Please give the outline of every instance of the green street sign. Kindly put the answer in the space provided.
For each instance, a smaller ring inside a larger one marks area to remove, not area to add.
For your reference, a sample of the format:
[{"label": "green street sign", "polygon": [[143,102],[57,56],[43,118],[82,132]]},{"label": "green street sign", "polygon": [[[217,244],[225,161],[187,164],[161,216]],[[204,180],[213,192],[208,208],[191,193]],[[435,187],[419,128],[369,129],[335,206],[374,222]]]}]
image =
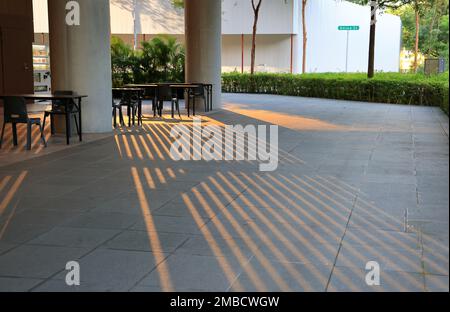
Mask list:
[{"label": "green street sign", "polygon": [[360,30],[360,26],[338,26],[338,30],[341,31],[356,31]]}]

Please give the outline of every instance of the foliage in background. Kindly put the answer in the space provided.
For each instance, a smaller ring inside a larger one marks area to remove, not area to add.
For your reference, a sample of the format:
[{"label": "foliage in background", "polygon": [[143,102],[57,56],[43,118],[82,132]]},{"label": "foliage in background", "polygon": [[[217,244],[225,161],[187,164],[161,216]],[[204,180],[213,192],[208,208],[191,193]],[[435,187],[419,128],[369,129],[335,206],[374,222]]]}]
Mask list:
[{"label": "foliage in background", "polygon": [[171,0],[172,4],[175,8],[184,8],[184,0]]},{"label": "foliage in background", "polygon": [[134,51],[131,46],[123,42],[120,38],[112,37],[111,49],[113,84],[116,87],[131,83],[168,82],[183,82],[185,75],[185,51],[183,46],[177,42],[175,38],[170,36],[157,36],[151,40],[142,42],[142,49]]},{"label": "foliage in background", "polygon": [[[449,0],[428,0],[430,5],[427,10],[423,10],[421,13],[419,32],[419,51],[427,57],[442,57],[446,59],[447,68],[448,70],[449,54]],[[403,33],[402,37],[403,41],[403,47],[407,50],[414,51],[415,47],[415,11],[413,5],[407,5],[399,9],[388,12],[401,16],[402,21]]]},{"label": "foliage in background", "polygon": [[406,4],[410,3],[416,0],[348,0],[348,1],[362,5],[370,5],[371,10],[370,23],[369,45],[368,66],[368,70],[367,74],[368,78],[373,78],[375,74],[375,54],[376,32],[376,28],[377,18],[378,12],[388,9],[397,9],[401,7]]},{"label": "foliage in background", "polygon": [[365,74],[304,74],[300,75],[284,74],[273,74],[261,73],[253,75],[234,73],[222,74],[222,88],[224,92],[271,94],[349,100],[369,102],[434,106],[441,106],[448,113],[448,73],[429,77],[419,74],[378,73],[373,79],[368,79]]},{"label": "foliage in background", "polygon": [[134,81],[133,77],[133,73],[136,69],[137,64],[136,59],[136,54],[132,47],[124,43],[120,38],[116,37],[112,37],[111,42],[111,61],[112,67],[113,85],[115,86],[123,84],[127,84]]}]

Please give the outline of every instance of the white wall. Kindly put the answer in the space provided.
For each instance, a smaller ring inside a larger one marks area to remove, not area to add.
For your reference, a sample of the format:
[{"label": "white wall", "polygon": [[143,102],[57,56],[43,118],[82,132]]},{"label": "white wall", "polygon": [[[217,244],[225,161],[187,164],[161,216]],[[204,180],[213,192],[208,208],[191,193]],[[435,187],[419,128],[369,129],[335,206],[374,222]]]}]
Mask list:
[{"label": "white wall", "polygon": [[34,32],[37,33],[48,33],[49,31],[48,18],[48,11],[47,0],[33,0],[33,5],[34,27]]},{"label": "white wall", "polygon": [[[137,33],[154,34],[184,34],[184,10],[180,9],[174,8],[170,0],[135,0],[137,4],[136,15]],[[299,0],[265,0],[262,4],[258,32],[261,34],[289,34],[295,32],[293,8],[295,3]],[[223,34],[252,34],[252,27],[253,14],[250,0],[222,0],[222,30]],[[133,4],[134,0],[110,0],[111,14],[111,31],[115,34],[134,34]],[[33,0],[36,20],[35,25],[36,32],[41,33],[48,33],[47,11],[46,6],[47,0]]]},{"label": "white wall", "polygon": [[[290,35],[259,35],[256,42],[257,48],[256,60],[255,61],[258,71],[271,72],[290,72],[290,63],[291,40]],[[227,72],[236,71],[240,72],[242,63],[242,39],[241,35],[223,35],[222,40],[222,71]],[[251,35],[244,35],[244,72],[250,72]]]},{"label": "white wall", "polygon": [[[136,8],[136,27],[137,33],[146,34],[184,34],[184,10],[174,8],[170,0],[135,0],[137,5]],[[134,0],[110,0],[111,4],[111,32],[114,34],[134,34],[133,4]]]},{"label": "white wall", "polygon": [[[360,25],[360,31],[350,31],[349,48],[349,59],[348,68],[349,72],[362,72],[367,71],[368,63],[368,57],[370,22],[370,8],[339,0],[314,0],[308,2],[307,13],[308,40],[307,65],[307,72],[341,72],[345,70],[347,35],[346,31],[338,31],[338,25]],[[376,70],[385,71],[399,71],[399,57],[401,38],[401,21],[399,17],[387,14],[382,14],[378,17],[376,44]],[[299,35],[300,48],[297,57],[302,58],[302,34],[300,30]]]},{"label": "white wall", "polygon": [[[294,28],[295,12],[294,8],[298,0],[264,0],[261,5],[258,26],[258,34],[289,34],[296,33],[297,28]],[[250,0],[223,0],[222,11],[223,9],[222,20],[222,24],[223,34],[252,34],[253,20],[253,10]]]}]

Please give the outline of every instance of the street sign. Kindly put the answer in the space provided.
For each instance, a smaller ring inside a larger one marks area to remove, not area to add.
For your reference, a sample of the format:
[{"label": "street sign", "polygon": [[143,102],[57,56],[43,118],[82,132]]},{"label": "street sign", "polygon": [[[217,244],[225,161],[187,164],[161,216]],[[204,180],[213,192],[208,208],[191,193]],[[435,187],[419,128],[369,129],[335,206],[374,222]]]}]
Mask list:
[{"label": "street sign", "polygon": [[341,31],[356,31],[360,30],[360,26],[338,26],[338,30]]},{"label": "street sign", "polygon": [[340,25],[342,26],[338,26],[338,30],[341,31],[347,31],[346,53],[345,71],[348,72],[349,51],[349,45],[350,35],[350,31],[358,31],[360,30],[360,26],[354,25]]}]

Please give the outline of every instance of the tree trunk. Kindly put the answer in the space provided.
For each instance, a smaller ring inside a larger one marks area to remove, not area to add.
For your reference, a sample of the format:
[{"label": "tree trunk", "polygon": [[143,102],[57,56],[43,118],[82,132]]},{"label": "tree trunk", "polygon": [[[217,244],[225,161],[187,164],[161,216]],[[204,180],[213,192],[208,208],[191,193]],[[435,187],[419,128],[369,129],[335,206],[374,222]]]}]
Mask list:
[{"label": "tree trunk", "polygon": [[413,68],[415,73],[416,73],[418,68],[418,61],[419,45],[419,41],[420,23],[420,17],[418,11],[416,7],[415,18],[416,27],[415,40],[414,61],[413,66]]},{"label": "tree trunk", "polygon": [[258,4],[256,5],[254,4],[254,0],[252,0],[252,5],[254,13],[254,20],[252,38],[251,62],[251,68],[250,72],[252,76],[253,75],[255,71],[256,47],[256,41],[257,27],[259,16],[259,12],[262,1],[263,0],[259,0]]},{"label": "tree trunk", "polygon": [[428,48],[427,52],[430,53],[431,51],[433,40],[434,39],[433,32],[437,17],[438,9],[437,10],[437,5],[435,5],[434,10],[431,21],[429,31],[428,47]]},{"label": "tree trunk", "polygon": [[371,5],[371,21],[370,32],[369,49],[368,70],[368,78],[372,78],[374,77],[375,69],[375,50],[376,28],[376,18],[377,8],[375,5]]},{"label": "tree trunk", "polygon": [[307,40],[308,42],[307,34],[306,15],[306,10],[307,0],[302,0],[302,14],[303,34],[303,48],[302,67],[302,73],[306,73],[306,60],[307,54],[306,56],[307,50]]}]

